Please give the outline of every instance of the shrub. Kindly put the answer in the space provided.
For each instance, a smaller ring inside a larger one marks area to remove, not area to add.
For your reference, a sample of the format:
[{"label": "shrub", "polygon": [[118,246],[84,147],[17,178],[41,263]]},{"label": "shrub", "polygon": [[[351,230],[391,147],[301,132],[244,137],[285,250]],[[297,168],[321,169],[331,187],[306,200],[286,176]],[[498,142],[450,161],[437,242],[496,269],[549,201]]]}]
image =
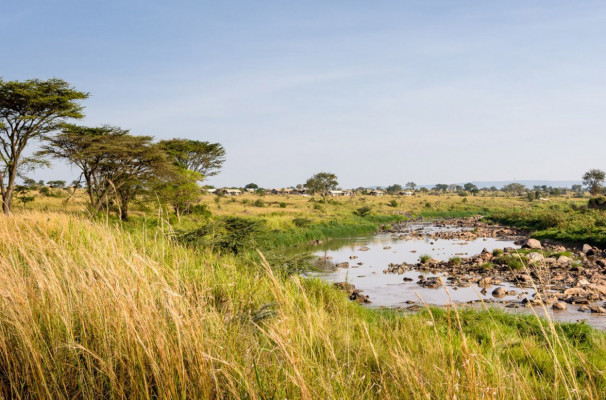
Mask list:
[{"label": "shrub", "polygon": [[358,210],[353,211],[353,214],[359,217],[364,217],[368,216],[371,212],[372,208],[369,206],[363,206],[357,209]]},{"label": "shrub", "polygon": [[429,262],[431,260],[431,256],[430,255],[424,254],[425,255],[421,255],[419,258],[420,263],[424,264]]},{"label": "shrub", "polygon": [[502,249],[494,249],[492,253],[494,257],[503,255],[503,253],[504,253]]},{"label": "shrub", "polygon": [[462,261],[460,257],[458,257],[454,256],[456,257],[451,257],[448,262],[450,264],[448,265],[456,266],[460,265]]},{"label": "shrub", "polygon": [[254,201],[253,205],[256,207],[261,207],[259,208],[265,207],[265,203],[262,199],[258,199]]},{"label": "shrub", "polygon": [[293,224],[297,227],[306,227],[312,224],[312,220],[308,218],[294,218],[292,221]]},{"label": "shrub", "polygon": [[601,196],[599,197],[591,198],[588,203],[588,208],[604,210],[606,210],[606,197]]},{"label": "shrub", "polygon": [[280,202],[279,205],[280,208],[286,208],[286,203],[282,202]]},{"label": "shrub", "polygon": [[395,200],[391,200],[388,204],[388,206],[393,207],[394,207],[394,208],[398,206],[398,202]]},{"label": "shrub", "polygon": [[206,217],[210,217],[212,214],[207,204],[196,204],[189,207],[189,213],[196,215],[200,215]]}]

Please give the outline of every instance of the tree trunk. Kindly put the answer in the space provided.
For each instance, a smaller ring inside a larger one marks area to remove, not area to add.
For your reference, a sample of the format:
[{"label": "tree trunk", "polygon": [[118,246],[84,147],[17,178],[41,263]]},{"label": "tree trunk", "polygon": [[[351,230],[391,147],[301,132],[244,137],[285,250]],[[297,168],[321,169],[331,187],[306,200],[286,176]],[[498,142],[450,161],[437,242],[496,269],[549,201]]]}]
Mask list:
[{"label": "tree trunk", "polygon": [[16,168],[10,167],[8,174],[8,182],[5,188],[3,183],[2,185],[3,189],[2,198],[2,207],[3,211],[6,215],[10,215],[12,212],[12,197],[15,184]]},{"label": "tree trunk", "polygon": [[120,217],[122,221],[124,221],[128,220],[128,201],[123,201],[121,205],[120,212]]},{"label": "tree trunk", "polygon": [[10,195],[8,191],[6,191],[6,192],[2,194],[2,210],[6,215],[10,215],[11,213],[11,200]]}]

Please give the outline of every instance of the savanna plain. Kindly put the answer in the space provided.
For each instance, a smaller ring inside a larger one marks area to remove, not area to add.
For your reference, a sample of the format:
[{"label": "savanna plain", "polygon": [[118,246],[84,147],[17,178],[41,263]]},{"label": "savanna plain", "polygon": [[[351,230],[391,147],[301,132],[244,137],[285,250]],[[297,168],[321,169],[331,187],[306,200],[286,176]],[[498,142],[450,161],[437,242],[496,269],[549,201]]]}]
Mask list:
[{"label": "savanna plain", "polygon": [[513,226],[542,241],[606,248],[606,212],[587,208],[587,198],[562,195],[540,201],[497,191],[464,196],[433,191],[419,192],[412,196],[372,196],[360,194],[324,199],[317,196],[247,194],[240,196],[201,195],[190,211],[178,215],[152,200],[134,202],[125,221],[106,210],[91,212],[84,189],[33,191],[28,202],[14,204],[12,216],[0,216],[0,384],[3,398],[201,398],[302,399],[341,398],[603,399],[606,393],[606,334],[583,323],[556,323],[538,312],[534,315],[516,315],[492,308],[426,307],[415,313],[400,309],[371,308],[358,304],[332,285],[309,273],[311,256],[295,249],[333,238],[372,234],[409,220],[482,216],[487,223]]}]

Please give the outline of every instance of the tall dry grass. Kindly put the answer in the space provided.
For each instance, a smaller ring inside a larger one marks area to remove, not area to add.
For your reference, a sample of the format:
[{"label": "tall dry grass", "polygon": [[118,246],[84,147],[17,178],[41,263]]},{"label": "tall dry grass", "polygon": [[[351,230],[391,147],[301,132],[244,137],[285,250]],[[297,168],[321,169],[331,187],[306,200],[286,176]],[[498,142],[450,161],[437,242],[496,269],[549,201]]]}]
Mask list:
[{"label": "tall dry grass", "polygon": [[270,265],[183,248],[166,240],[160,230],[125,233],[121,228],[66,215],[35,212],[0,218],[0,392],[4,398],[173,398],[301,398],[305,399],[334,398],[448,398],[501,399],[604,398],[603,366],[592,356],[606,350],[603,335],[583,330],[588,337],[580,341],[558,330],[527,321],[517,326],[504,315],[453,310],[403,316],[397,313],[367,310],[347,301],[344,296],[320,281],[274,275]]}]

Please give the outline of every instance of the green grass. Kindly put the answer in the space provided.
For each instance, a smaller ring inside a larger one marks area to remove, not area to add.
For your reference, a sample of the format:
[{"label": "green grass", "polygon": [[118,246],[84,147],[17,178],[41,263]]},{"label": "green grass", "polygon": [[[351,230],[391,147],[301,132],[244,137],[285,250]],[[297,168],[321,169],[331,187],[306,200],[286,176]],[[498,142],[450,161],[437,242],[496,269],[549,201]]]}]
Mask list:
[{"label": "green grass", "polygon": [[132,220],[127,233],[120,224],[107,224],[64,214],[32,213],[2,219],[0,226],[0,380],[0,393],[4,398],[327,398],[494,398],[505,399],[602,398],[606,388],[606,335],[581,324],[556,324],[530,316],[516,316],[493,310],[482,312],[465,309],[429,309],[418,314],[365,308],[347,300],[346,296],[321,280],[279,274],[269,265],[245,253],[236,257],[180,245],[163,234],[172,226],[160,224],[154,229]]}]

